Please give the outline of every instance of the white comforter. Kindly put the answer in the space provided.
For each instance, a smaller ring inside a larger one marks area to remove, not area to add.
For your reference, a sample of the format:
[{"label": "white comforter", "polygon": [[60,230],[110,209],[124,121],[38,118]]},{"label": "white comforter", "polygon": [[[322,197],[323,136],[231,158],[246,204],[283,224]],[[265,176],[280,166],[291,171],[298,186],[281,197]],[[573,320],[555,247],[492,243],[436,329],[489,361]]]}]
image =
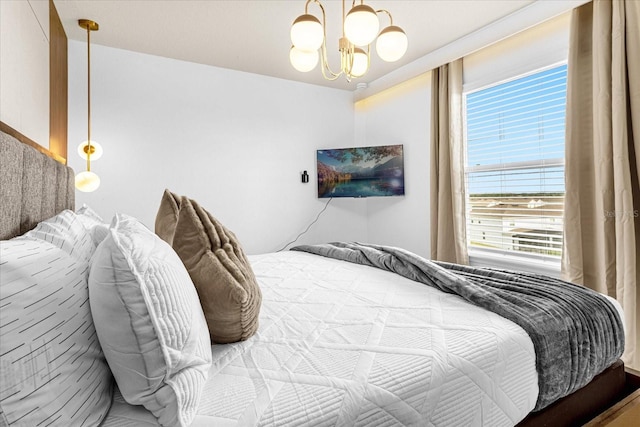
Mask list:
[{"label": "white comforter", "polygon": [[[299,252],[283,252],[249,257],[263,293],[259,332],[243,343],[212,346],[213,364],[194,426],[274,426],[297,425],[382,426],[513,426],[535,407],[538,391],[533,344],[524,330],[510,321],[466,302],[460,298],[381,270]],[[154,419],[144,408],[127,405],[118,393],[104,426],[155,425]]]}]

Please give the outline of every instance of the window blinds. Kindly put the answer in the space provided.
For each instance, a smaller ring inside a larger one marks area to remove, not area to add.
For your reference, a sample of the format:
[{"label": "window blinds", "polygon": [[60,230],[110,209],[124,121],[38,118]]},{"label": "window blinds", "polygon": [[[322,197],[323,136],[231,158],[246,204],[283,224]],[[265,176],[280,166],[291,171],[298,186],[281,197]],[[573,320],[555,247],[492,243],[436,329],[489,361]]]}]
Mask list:
[{"label": "window blinds", "polygon": [[467,236],[471,248],[506,251],[540,257],[560,257],[562,248],[564,185],[564,142],[567,66],[563,65],[528,75],[494,86],[466,94],[466,124],[467,164],[465,171],[468,198],[467,207]]}]

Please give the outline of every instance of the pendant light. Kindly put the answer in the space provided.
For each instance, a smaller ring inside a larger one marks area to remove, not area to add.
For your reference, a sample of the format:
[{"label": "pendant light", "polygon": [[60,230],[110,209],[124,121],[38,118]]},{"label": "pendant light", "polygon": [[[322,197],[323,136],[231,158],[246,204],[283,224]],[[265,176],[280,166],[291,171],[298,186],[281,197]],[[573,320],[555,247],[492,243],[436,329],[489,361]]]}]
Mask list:
[{"label": "pendant light", "polygon": [[78,151],[81,157],[86,159],[86,170],[77,174],[75,178],[75,185],[78,190],[84,192],[94,192],[100,185],[100,179],[97,174],[91,171],[91,160],[97,160],[102,154],[102,147],[94,141],[91,140],[91,96],[90,63],[90,37],[91,31],[96,31],[100,28],[96,22],[85,19],[79,19],[78,25],[87,30],[87,140],[80,144]]}]

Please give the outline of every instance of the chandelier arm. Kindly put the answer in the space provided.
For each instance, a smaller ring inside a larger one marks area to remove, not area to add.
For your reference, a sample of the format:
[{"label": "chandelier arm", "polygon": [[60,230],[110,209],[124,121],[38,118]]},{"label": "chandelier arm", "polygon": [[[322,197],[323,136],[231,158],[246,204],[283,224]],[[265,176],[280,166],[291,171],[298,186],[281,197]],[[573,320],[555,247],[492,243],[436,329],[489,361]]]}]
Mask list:
[{"label": "chandelier arm", "polygon": [[370,63],[370,57],[371,57],[370,53],[370,49],[371,45],[367,45],[367,73],[369,69],[371,64]]},{"label": "chandelier arm", "polygon": [[379,9],[381,10],[375,10],[376,14],[379,14],[384,13],[389,17],[390,23],[389,25],[392,26],[393,24],[393,18],[390,12],[384,9]]},{"label": "chandelier arm", "polygon": [[326,42],[326,33],[325,36],[325,40],[322,45],[321,50],[321,69],[323,76],[326,80],[332,81],[337,79],[342,73],[342,71],[338,73],[333,72],[329,66],[327,57]]},{"label": "chandelier arm", "polygon": [[[348,40],[345,34],[345,22],[347,13],[346,8],[346,0],[342,0],[342,37],[339,41],[339,48],[341,60],[341,74],[344,74],[347,81],[351,82],[354,58],[353,54],[354,50],[354,46]],[[357,0],[352,0],[352,8],[355,7]]]},{"label": "chandelier arm", "polygon": [[[348,82],[352,82],[350,81],[357,78],[362,77],[362,75],[358,76],[352,74],[354,64],[355,60],[355,47],[350,44],[350,47],[346,54],[342,58],[349,64],[347,68],[343,68],[343,71]],[[367,71],[370,67],[370,46],[372,45],[367,45],[366,55],[367,57]]]},{"label": "chandelier arm", "polygon": [[[346,78],[347,82],[351,82],[352,74],[351,76],[351,71],[353,67],[353,53],[350,48],[340,49],[341,63],[341,74],[344,74],[345,78]],[[342,38],[345,40],[347,38]]]},{"label": "chandelier arm", "polygon": [[354,56],[355,49],[353,45],[348,41],[348,47],[344,51],[342,58],[344,62],[342,69],[348,81],[353,77],[352,72],[354,63],[355,55]]},{"label": "chandelier arm", "polygon": [[332,71],[328,63],[326,44],[327,35],[326,34],[326,15],[325,10],[322,4],[319,0],[307,0],[305,7],[305,13],[307,12],[306,8],[308,4],[312,2],[318,5],[321,11],[322,15],[323,38],[323,42],[321,48],[321,70],[324,78],[330,81],[336,80],[343,72],[336,73]]},{"label": "chandelier arm", "polygon": [[307,0],[305,4],[305,14],[308,14],[308,7],[311,2],[320,3],[316,0]]},{"label": "chandelier arm", "polygon": [[343,70],[345,77],[348,82],[352,82],[351,81],[353,77],[351,73],[353,68],[354,60],[353,50],[349,49],[345,54],[343,54],[342,58],[345,62],[345,65],[343,66]]},{"label": "chandelier arm", "polygon": [[[337,74],[332,71],[328,66],[324,66],[320,68],[322,69],[321,70],[324,78],[329,81],[333,81],[340,77],[342,73],[342,72]],[[328,72],[331,75],[327,75]]]}]

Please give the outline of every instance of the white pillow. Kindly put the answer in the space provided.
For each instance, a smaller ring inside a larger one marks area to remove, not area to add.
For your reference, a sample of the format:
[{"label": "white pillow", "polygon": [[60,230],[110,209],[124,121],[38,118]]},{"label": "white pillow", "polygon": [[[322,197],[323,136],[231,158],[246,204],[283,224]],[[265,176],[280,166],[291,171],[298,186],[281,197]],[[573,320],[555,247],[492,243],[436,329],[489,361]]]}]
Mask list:
[{"label": "white pillow", "polygon": [[77,209],[76,213],[80,222],[84,225],[87,230],[89,230],[96,246],[106,237],[109,224],[106,224],[100,215],[87,205],[83,204],[81,208]]},{"label": "white pillow", "polygon": [[66,252],[78,260],[89,262],[89,261],[97,246],[93,240],[90,231],[86,226],[81,216],[70,210],[64,210],[55,216],[39,223],[34,229],[15,239],[29,238],[42,240],[50,243]]},{"label": "white pillow", "polygon": [[90,274],[89,285],[91,307],[99,339],[123,397],[130,404],[143,405],[155,415],[163,426],[188,426],[195,416],[211,362],[210,340],[208,330],[195,288],[183,264],[171,247],[133,217],[117,213],[112,222],[109,234],[97,248]]},{"label": "white pillow", "polygon": [[100,347],[90,312],[87,282],[89,271],[89,261],[95,249],[91,236],[72,211],[65,211],[41,223],[33,230],[20,237],[0,242],[0,293],[2,297],[0,313],[0,425],[17,426],[58,425],[99,425],[111,406],[113,378]]},{"label": "white pillow", "polygon": [[87,205],[83,204],[80,208],[76,210],[76,214],[80,215],[87,219],[95,224],[100,224],[105,222],[100,215]]}]

